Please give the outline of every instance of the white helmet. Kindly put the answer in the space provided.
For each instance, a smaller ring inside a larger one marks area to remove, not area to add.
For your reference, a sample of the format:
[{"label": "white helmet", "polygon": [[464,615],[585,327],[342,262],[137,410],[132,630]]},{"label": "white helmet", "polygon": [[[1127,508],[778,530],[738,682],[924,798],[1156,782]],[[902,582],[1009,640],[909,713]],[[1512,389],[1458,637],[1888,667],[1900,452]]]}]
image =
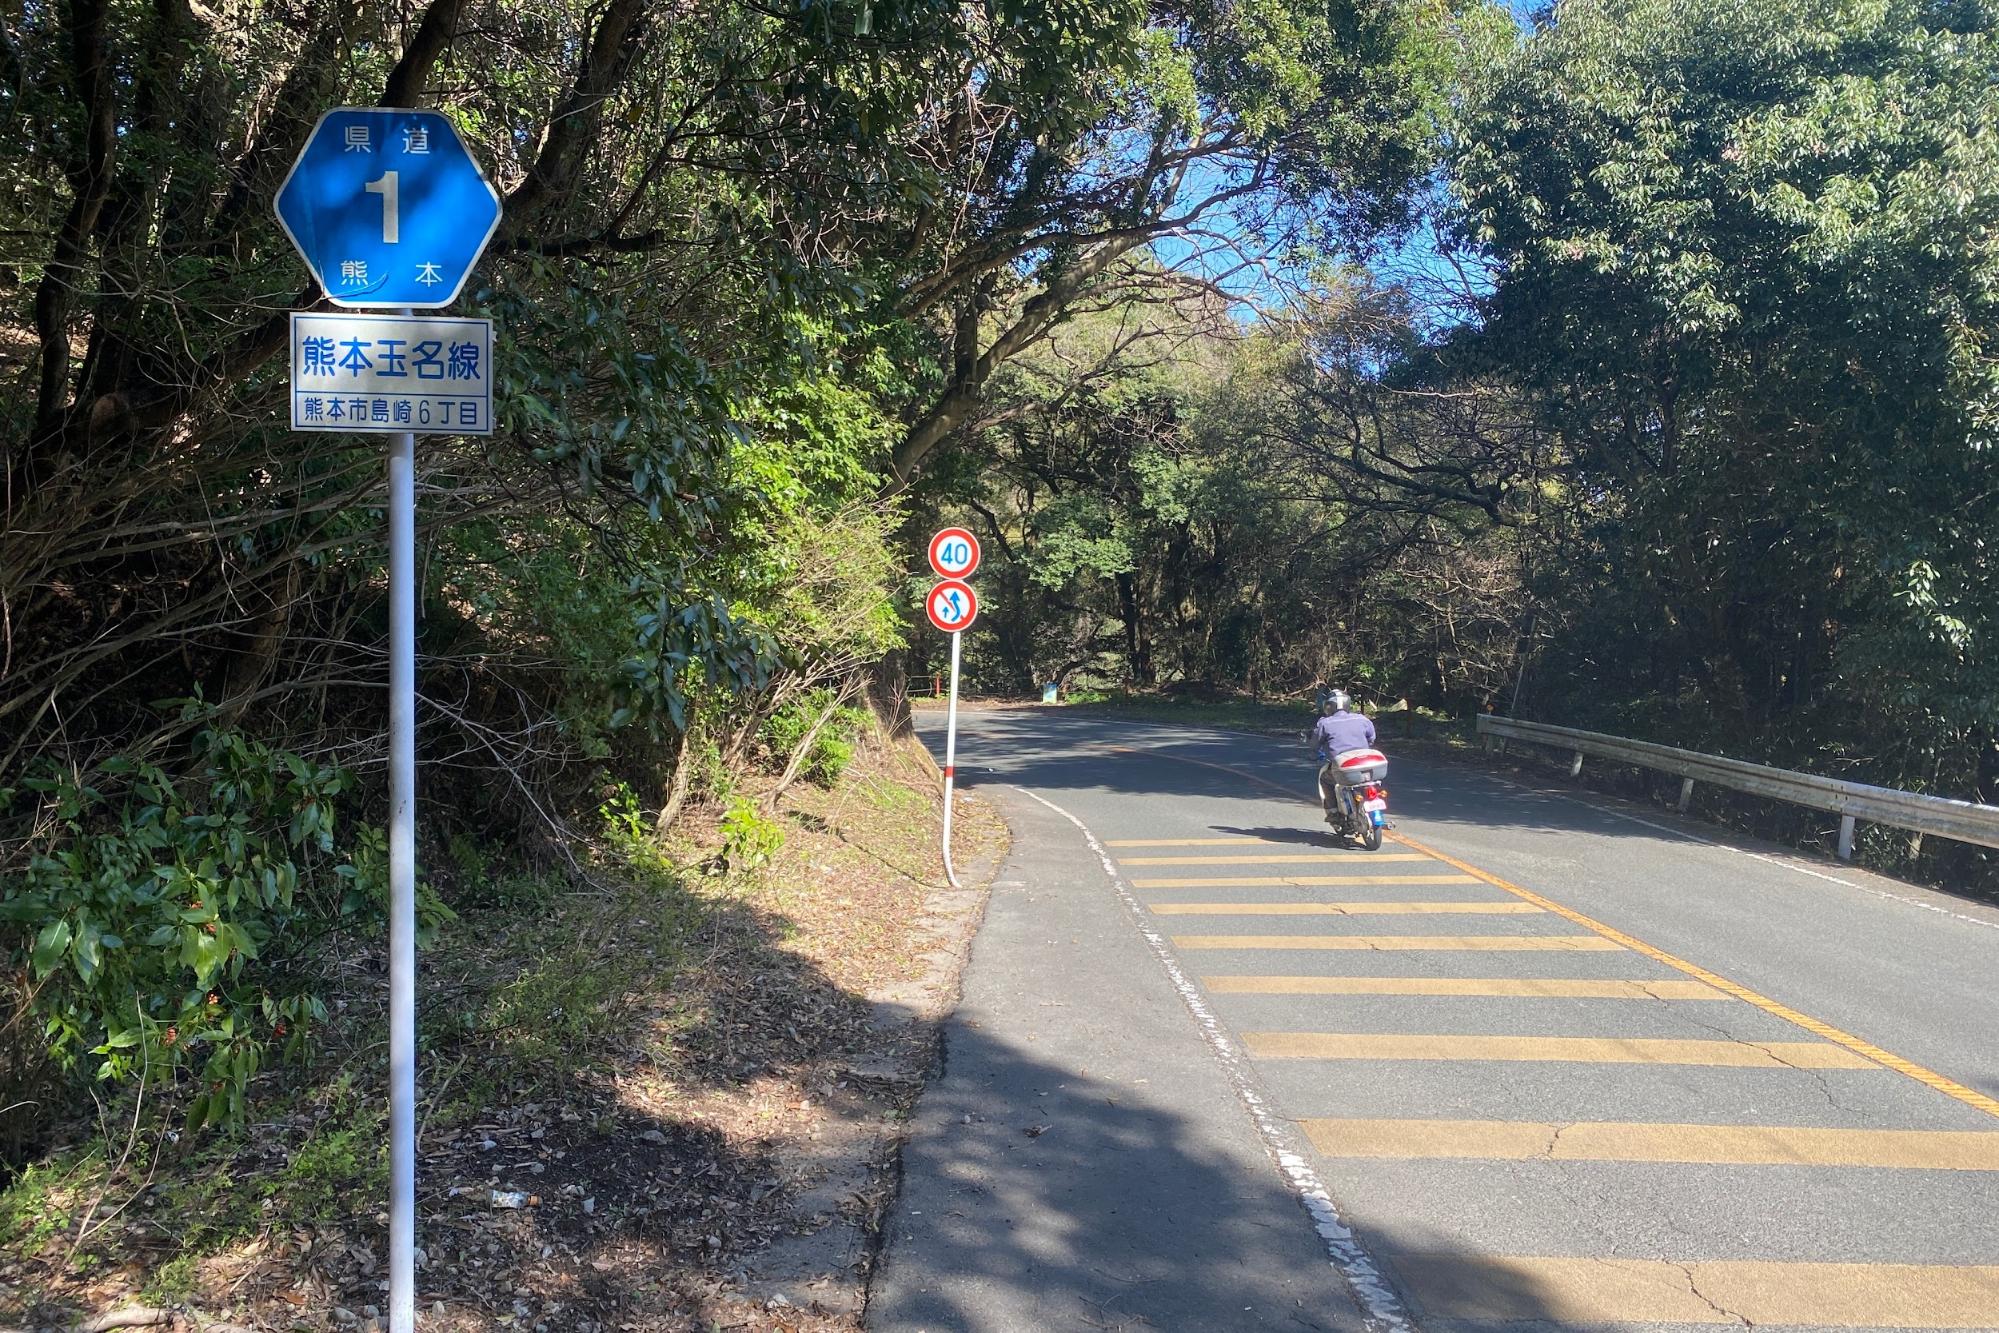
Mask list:
[{"label": "white helmet", "polygon": [[1325,697],[1324,707],[1334,713],[1347,710],[1351,703],[1351,697],[1344,691],[1336,688],[1328,692]]}]

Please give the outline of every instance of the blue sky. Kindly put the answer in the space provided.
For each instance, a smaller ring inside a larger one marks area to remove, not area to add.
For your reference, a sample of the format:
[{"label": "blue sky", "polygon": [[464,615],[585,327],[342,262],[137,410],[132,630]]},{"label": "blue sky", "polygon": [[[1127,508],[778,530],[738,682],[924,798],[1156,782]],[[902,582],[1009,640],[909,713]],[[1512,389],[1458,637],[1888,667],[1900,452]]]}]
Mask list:
[{"label": "blue sky", "polygon": [[[1455,262],[1439,251],[1433,215],[1421,218],[1412,233],[1368,258],[1365,267],[1379,279],[1404,284],[1440,325],[1462,320],[1467,299],[1476,299],[1490,292],[1491,274],[1471,256],[1458,256]],[[1252,270],[1224,280],[1224,285],[1252,302],[1270,295],[1268,280]],[[1547,7],[1548,0],[1503,0],[1523,30],[1530,25],[1533,15]],[[1168,263],[1185,262],[1191,247],[1184,241],[1169,239],[1156,243],[1155,248]],[[1433,214],[1445,204],[1440,185],[1425,206]],[[1197,265],[1219,278],[1220,263]],[[1200,189],[1189,192],[1198,198]]]}]

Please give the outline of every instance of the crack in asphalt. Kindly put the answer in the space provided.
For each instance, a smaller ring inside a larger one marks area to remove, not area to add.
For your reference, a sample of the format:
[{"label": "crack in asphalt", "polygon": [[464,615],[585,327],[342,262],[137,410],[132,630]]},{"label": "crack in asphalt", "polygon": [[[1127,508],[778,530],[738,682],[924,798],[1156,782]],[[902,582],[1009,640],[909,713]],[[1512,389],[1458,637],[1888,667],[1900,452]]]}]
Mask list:
[{"label": "crack in asphalt", "polygon": [[1863,1115],[1858,1108],[1846,1105],[1835,1096],[1825,1071],[1801,1066],[1786,1059],[1765,1043],[1744,1038],[1728,1030],[1690,1015],[1688,1020],[1696,1026],[1732,1043],[1761,1051],[1780,1066],[1809,1076],[1829,1106],[1833,1109],[1849,1115]]},{"label": "crack in asphalt", "polygon": [[1737,1321],[1745,1328],[1755,1328],[1754,1322],[1746,1316],[1720,1304],[1701,1290],[1690,1263],[1674,1263],[1674,1267],[1678,1269],[1686,1279],[1689,1292],[1715,1312],[1723,1317]]}]

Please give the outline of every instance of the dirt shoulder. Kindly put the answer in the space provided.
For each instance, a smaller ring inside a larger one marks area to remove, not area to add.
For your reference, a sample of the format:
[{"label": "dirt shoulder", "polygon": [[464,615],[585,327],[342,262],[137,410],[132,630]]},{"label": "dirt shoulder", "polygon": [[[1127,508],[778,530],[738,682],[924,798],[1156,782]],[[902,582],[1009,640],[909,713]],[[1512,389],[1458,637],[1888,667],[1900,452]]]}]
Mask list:
[{"label": "dirt shoulder", "polygon": [[[423,955],[419,1195],[419,1327],[441,1333],[487,1330],[857,1329],[906,1119],[935,1061],[937,1024],[955,1003],[962,964],[1007,838],[992,808],[961,797],[957,827],[961,891],[942,882],[935,766],[911,743],[867,749],[835,787],[794,786],[771,815],[783,846],[739,838],[696,816],[665,850],[634,836],[619,854],[599,854],[586,881],[504,876]],[[380,963],[370,951],[343,970],[325,1054],[307,1075],[272,1076],[249,1126],[229,1136],[182,1134],[129,1102],[77,1123],[68,1140],[0,1192],[0,1328],[66,1329],[120,1310],[166,1322],[98,1326],[323,1331],[375,1325],[386,1299]]]}]

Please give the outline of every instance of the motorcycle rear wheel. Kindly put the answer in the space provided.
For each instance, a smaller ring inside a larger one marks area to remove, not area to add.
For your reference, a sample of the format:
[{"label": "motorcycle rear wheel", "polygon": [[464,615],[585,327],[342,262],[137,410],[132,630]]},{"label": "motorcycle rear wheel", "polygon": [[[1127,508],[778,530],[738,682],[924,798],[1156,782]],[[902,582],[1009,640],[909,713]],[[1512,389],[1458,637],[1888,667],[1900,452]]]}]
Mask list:
[{"label": "motorcycle rear wheel", "polygon": [[1383,832],[1382,828],[1373,824],[1370,819],[1363,831],[1362,840],[1365,849],[1371,852],[1379,850],[1383,840]]}]

